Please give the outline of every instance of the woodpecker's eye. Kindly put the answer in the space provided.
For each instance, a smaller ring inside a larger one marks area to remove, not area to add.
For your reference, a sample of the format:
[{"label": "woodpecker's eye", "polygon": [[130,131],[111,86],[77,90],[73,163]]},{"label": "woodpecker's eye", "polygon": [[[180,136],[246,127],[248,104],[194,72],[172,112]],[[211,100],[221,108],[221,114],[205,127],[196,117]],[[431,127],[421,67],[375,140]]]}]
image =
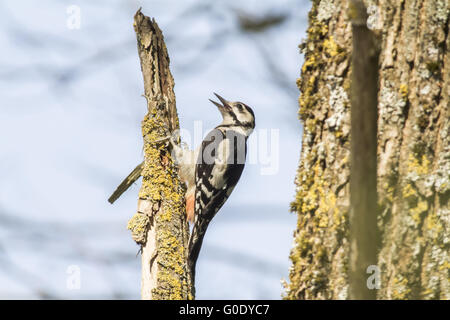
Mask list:
[{"label": "woodpecker's eye", "polygon": [[241,111],[243,110],[243,105],[240,103],[238,103],[237,106],[238,110]]}]

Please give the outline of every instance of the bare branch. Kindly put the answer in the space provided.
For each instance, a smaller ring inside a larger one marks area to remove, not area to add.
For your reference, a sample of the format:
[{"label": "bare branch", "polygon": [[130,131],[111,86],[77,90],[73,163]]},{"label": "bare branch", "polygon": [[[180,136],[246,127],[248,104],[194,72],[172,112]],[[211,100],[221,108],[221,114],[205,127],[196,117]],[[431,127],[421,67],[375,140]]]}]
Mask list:
[{"label": "bare branch", "polygon": [[142,173],[144,163],[142,162],[124,179],[109,198],[108,201],[112,204],[135,182],[139,179]]}]

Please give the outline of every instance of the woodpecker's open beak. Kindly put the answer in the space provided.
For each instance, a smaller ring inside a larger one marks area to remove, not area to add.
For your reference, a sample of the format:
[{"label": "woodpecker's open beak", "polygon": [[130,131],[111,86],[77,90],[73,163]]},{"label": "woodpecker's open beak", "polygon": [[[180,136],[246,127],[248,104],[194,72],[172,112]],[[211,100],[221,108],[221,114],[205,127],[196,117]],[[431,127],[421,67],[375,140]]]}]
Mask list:
[{"label": "woodpecker's open beak", "polygon": [[215,105],[219,108],[219,111],[224,112],[228,111],[232,108],[231,107],[228,101],[223,98],[219,95],[215,93],[214,93],[218,99],[219,99],[222,104],[222,105],[218,103],[217,102],[210,99],[209,100]]}]

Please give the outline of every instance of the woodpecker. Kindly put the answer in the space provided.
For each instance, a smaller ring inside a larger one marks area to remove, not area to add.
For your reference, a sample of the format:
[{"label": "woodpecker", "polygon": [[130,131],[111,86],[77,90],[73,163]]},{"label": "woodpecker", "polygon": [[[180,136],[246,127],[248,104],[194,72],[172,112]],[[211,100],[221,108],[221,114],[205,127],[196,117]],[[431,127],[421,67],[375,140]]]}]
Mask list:
[{"label": "woodpecker", "polygon": [[218,109],[222,116],[222,123],[209,132],[198,148],[194,152],[181,147],[171,138],[170,141],[174,151],[175,159],[179,166],[180,178],[187,184],[186,201],[186,210],[188,219],[193,225],[189,241],[189,250],[188,263],[193,281],[195,277],[195,266],[208,225],[230,195],[239,180],[244,168],[247,149],[247,140],[255,127],[255,118],[253,110],[247,105],[241,102],[231,102],[214,93],[221,103],[210,100]]},{"label": "woodpecker", "polygon": [[[247,105],[241,102],[231,102],[214,93],[221,103],[210,100],[218,109],[222,116],[222,122],[209,133],[198,148],[193,151],[182,145],[178,144],[179,138],[177,131],[170,136],[162,138],[158,142],[169,140],[173,152],[172,154],[179,169],[180,180],[184,182],[187,188],[185,197],[187,218],[193,225],[189,241],[189,250],[188,263],[193,281],[195,277],[195,268],[205,233],[210,222],[229,197],[239,180],[244,168],[247,149],[247,140],[255,127],[255,118],[253,110]],[[111,204],[117,199],[142,175],[143,163],[140,163],[117,188],[108,200]]]}]

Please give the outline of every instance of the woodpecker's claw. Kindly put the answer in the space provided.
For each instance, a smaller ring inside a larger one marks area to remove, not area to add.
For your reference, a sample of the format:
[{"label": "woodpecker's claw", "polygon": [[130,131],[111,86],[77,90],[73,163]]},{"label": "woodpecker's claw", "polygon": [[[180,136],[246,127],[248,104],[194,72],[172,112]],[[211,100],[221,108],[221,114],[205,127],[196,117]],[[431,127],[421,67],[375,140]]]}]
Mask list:
[{"label": "woodpecker's claw", "polygon": [[160,142],[169,140],[171,137],[172,136],[165,136],[167,137],[163,137],[159,139],[155,140],[155,142]]}]

